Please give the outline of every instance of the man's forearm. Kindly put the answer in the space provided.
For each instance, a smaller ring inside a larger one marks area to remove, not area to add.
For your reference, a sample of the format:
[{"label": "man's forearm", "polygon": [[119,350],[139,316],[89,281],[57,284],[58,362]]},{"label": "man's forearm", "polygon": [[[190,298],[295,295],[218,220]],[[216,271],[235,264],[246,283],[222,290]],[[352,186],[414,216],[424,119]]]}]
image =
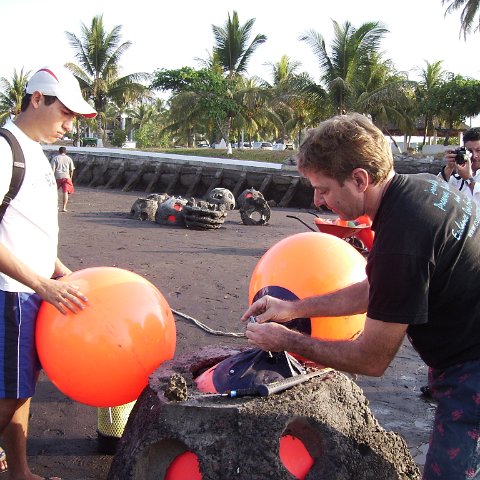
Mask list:
[{"label": "man's forearm", "polygon": [[358,314],[366,312],[368,304],[368,296],[369,288],[367,278],[363,281],[349,286],[343,289],[321,296],[309,297],[305,299],[295,302],[296,318],[323,317],[331,317]]},{"label": "man's forearm", "polygon": [[361,354],[357,341],[323,341],[298,332],[292,331],[288,339],[288,351],[294,353],[319,365],[326,366],[345,372],[374,376],[380,376],[382,372],[378,372],[375,366],[375,360]]},{"label": "man's forearm", "polygon": [[367,318],[364,329],[360,336],[353,340],[328,341],[315,338],[289,329],[285,334],[285,350],[295,353],[316,363],[347,372],[376,376],[381,376],[394,357],[402,342],[408,325],[404,324],[393,324],[372,320]]},{"label": "man's forearm", "polygon": [[0,244],[0,271],[17,281],[31,288],[36,292],[41,282],[42,278],[29,267],[22,262],[9,251],[4,245]]}]

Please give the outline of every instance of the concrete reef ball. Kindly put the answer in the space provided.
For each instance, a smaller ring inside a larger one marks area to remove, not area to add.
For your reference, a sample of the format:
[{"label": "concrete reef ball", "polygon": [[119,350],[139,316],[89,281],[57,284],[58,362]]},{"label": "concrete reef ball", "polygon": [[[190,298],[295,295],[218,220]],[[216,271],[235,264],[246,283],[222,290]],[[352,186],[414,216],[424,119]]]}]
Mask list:
[{"label": "concrete reef ball", "polygon": [[54,385],[67,396],[81,403],[97,407],[110,407],[122,405],[136,400],[143,389],[147,386],[149,375],[166,360],[173,358],[176,341],[175,323],[169,305],[159,290],[152,284],[137,274],[115,267],[95,267],[77,271],[59,280],[74,283],[88,299],[87,307],[75,314],[69,311],[65,316],[49,303],[43,301],[37,318],[36,339],[39,357],[43,368]]},{"label": "concrete reef ball", "polygon": [[235,198],[232,192],[225,188],[214,188],[208,193],[207,198],[208,202],[217,204],[224,205],[226,210],[233,210],[236,205]]}]

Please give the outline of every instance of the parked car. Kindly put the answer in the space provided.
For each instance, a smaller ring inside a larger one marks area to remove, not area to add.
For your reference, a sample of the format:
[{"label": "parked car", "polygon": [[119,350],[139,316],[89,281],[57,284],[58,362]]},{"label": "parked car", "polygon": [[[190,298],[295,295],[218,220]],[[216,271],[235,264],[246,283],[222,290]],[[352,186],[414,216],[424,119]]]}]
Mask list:
[{"label": "parked car", "polygon": [[274,144],[273,145],[273,150],[282,150],[280,151],[287,150],[293,150],[294,148],[293,143],[276,143]]},{"label": "parked car", "polygon": [[253,141],[255,142],[252,142],[252,149],[260,149],[262,144],[262,142],[257,141]]},{"label": "parked car", "polygon": [[260,148],[263,150],[273,150],[273,146],[272,143],[268,142],[261,142],[261,144]]},{"label": "parked car", "polygon": [[202,140],[197,142],[197,148],[208,148],[210,147],[209,142],[205,140]]}]

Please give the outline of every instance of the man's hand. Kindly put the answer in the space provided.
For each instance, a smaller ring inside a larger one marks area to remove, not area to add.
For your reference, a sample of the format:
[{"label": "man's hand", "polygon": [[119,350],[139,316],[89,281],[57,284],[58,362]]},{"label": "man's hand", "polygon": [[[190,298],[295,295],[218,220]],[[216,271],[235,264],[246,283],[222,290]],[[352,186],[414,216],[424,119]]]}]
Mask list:
[{"label": "man's hand", "polygon": [[470,156],[464,164],[457,164],[456,166],[458,175],[464,180],[466,180],[473,177],[473,173],[471,161]]},{"label": "man's hand", "polygon": [[443,170],[443,172],[447,181],[448,181],[450,177],[456,170],[457,165],[455,161],[455,156],[456,156],[453,150],[447,150],[444,156],[445,166]]},{"label": "man's hand", "polygon": [[41,298],[54,306],[63,314],[66,314],[68,310],[74,313],[84,309],[88,300],[79,289],[80,288],[72,283],[63,281],[59,281],[48,279],[44,279],[36,290],[36,291]]},{"label": "man's hand", "polygon": [[250,316],[255,316],[258,323],[262,323],[272,321],[280,323],[284,323],[296,318],[294,311],[295,302],[282,300],[268,295],[262,297],[251,305],[241,318],[242,321],[247,321]]},{"label": "man's hand", "polygon": [[289,342],[288,340],[290,335],[295,333],[279,323],[271,322],[260,324],[253,322],[247,324],[246,336],[250,345],[257,347],[265,351],[269,351],[280,352],[288,349]]}]

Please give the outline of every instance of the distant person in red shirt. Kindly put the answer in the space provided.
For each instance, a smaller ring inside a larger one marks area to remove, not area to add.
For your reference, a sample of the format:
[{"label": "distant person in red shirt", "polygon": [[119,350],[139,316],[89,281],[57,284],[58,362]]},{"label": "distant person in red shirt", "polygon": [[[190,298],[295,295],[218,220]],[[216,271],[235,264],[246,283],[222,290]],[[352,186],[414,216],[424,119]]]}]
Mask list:
[{"label": "distant person in red shirt", "polygon": [[57,184],[57,188],[62,190],[63,194],[63,207],[61,211],[66,212],[69,196],[69,194],[74,193],[74,188],[72,180],[75,167],[72,159],[66,153],[66,147],[59,147],[59,155],[55,156],[51,162],[52,167]]}]

